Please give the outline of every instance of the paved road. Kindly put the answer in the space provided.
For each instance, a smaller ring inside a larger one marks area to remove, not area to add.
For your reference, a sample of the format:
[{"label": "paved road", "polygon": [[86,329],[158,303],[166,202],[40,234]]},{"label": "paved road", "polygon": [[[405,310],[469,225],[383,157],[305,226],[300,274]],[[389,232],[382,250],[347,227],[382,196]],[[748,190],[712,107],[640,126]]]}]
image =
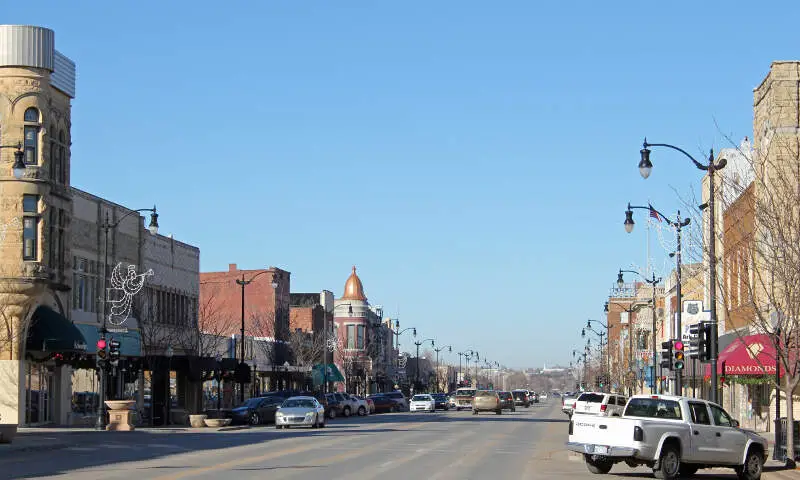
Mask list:
[{"label": "paved road", "polygon": [[[400,413],[334,420],[323,430],[278,430],[268,427],[233,432],[121,433],[89,432],[72,436],[75,446],[47,452],[27,452],[0,459],[0,478],[44,478],[64,475],[85,480],[97,479],[158,480],[234,478],[304,479],[393,480],[424,479],[428,480],[467,479],[496,480],[509,478],[530,479],[599,479],[587,471],[581,458],[564,451],[567,423],[556,402],[510,413],[473,415],[466,411],[430,414]],[[633,470],[623,465],[612,469],[612,476],[653,478],[645,468]],[[699,475],[700,478],[735,478],[730,470],[721,475]]]}]

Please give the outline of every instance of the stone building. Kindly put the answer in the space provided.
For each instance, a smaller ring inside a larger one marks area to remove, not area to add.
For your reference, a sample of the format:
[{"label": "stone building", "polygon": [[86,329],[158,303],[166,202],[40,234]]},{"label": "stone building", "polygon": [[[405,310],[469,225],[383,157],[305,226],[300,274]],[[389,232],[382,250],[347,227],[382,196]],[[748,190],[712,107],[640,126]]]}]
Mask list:
[{"label": "stone building", "polygon": [[[159,298],[159,316],[153,323],[166,322],[180,312],[183,333],[195,329],[199,249],[146,231],[143,217],[130,210],[71,187],[71,103],[75,95],[75,64],[55,49],[54,31],[36,26],[0,25],[0,147],[0,314],[3,324],[0,340],[0,433],[13,433],[18,425],[65,424],[92,418],[99,402],[95,369],[96,341],[102,328],[105,308],[120,307],[114,334],[122,343],[120,365],[130,367],[108,384],[110,395],[138,397],[140,410],[144,408],[145,370],[142,328],[136,317],[142,313],[142,300],[153,297],[153,292],[169,292]],[[109,279],[117,262],[126,270],[131,265],[138,272],[153,269],[127,312],[124,288],[112,293],[121,294],[107,300],[103,287],[103,271]],[[129,214],[109,235],[108,268],[104,269],[106,252],[102,224],[107,213],[112,223]],[[176,353],[175,366],[184,350],[180,345],[158,345],[159,354]],[[191,403],[185,392],[180,401]],[[157,393],[148,399],[155,405]],[[129,390],[137,384],[138,394]]]}]

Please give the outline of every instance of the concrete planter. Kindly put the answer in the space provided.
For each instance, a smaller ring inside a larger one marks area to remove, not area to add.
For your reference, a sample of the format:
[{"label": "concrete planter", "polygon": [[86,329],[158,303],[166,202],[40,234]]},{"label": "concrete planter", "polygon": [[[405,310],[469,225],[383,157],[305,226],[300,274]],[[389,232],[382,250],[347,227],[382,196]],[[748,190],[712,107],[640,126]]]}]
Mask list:
[{"label": "concrete planter", "polygon": [[191,427],[196,428],[202,428],[206,427],[205,421],[208,417],[208,415],[202,414],[196,414],[194,415],[189,415],[189,419]]},{"label": "concrete planter", "polygon": [[233,419],[205,419],[204,422],[206,426],[213,428],[219,428],[229,426]]},{"label": "concrete planter", "polygon": [[0,424],[0,444],[5,443],[11,443],[17,432],[18,425],[14,424]]},{"label": "concrete planter", "polygon": [[109,400],[104,403],[109,409],[109,422],[105,430],[118,431],[133,431],[135,428],[132,421],[132,418],[135,412],[134,408],[136,404],[136,400]]}]

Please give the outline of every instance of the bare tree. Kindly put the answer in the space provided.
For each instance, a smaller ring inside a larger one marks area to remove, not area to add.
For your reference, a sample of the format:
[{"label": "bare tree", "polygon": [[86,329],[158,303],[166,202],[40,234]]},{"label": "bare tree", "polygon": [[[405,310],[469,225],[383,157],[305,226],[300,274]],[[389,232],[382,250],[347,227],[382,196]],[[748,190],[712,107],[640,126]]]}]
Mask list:
[{"label": "bare tree", "polygon": [[213,286],[206,286],[197,306],[196,328],[194,328],[194,312],[188,312],[189,317],[182,321],[188,327],[180,331],[177,340],[183,350],[189,355],[200,357],[215,357],[224,352],[227,341],[231,332],[235,330],[236,320],[224,309],[219,296],[219,287]]},{"label": "bare tree", "polygon": [[300,330],[297,330],[289,334],[288,344],[294,356],[296,366],[309,367],[321,362],[325,348],[324,337]]}]

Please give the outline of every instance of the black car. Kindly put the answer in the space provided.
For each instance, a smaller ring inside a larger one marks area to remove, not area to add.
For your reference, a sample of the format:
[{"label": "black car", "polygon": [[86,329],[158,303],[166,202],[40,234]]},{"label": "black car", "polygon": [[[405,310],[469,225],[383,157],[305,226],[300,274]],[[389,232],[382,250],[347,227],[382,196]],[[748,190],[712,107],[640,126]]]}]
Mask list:
[{"label": "black car", "polygon": [[447,395],[443,393],[435,393],[431,395],[435,401],[435,409],[442,409],[446,411],[450,410],[449,409],[449,403]]},{"label": "black car", "polygon": [[276,409],[286,399],[282,396],[278,395],[272,395],[272,396],[249,398],[242,406],[232,409],[231,413],[232,423],[241,424],[259,425],[266,423],[274,423]]}]

